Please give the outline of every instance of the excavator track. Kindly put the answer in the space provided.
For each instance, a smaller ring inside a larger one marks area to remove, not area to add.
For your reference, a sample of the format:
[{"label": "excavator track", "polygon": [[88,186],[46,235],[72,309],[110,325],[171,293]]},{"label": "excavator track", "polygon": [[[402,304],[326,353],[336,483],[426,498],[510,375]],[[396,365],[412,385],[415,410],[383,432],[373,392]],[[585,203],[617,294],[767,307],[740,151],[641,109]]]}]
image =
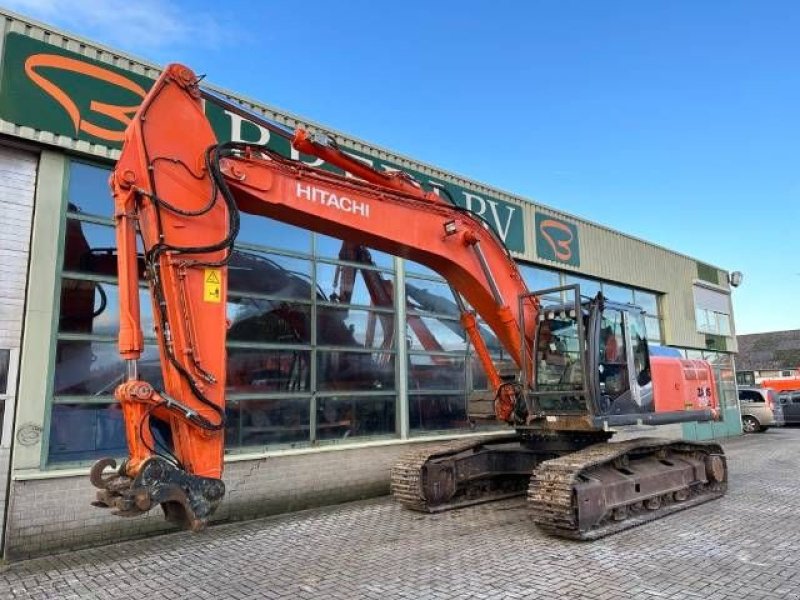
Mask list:
[{"label": "excavator track", "polygon": [[[416,448],[403,455],[391,469],[391,492],[404,507],[417,511],[433,513],[525,494],[527,477],[536,461],[535,455],[520,443],[520,438],[506,435],[479,439],[457,440]],[[481,464],[487,454],[504,456],[509,464],[508,469],[501,469],[506,474],[512,469],[511,476],[498,479],[484,469]]]},{"label": "excavator track", "polygon": [[724,495],[727,488],[727,465],[723,450],[718,444],[667,440],[656,438],[641,438],[623,442],[598,444],[537,464],[530,481],[528,499],[534,522],[540,529],[554,536],[581,540],[594,540],[651,521]]}]

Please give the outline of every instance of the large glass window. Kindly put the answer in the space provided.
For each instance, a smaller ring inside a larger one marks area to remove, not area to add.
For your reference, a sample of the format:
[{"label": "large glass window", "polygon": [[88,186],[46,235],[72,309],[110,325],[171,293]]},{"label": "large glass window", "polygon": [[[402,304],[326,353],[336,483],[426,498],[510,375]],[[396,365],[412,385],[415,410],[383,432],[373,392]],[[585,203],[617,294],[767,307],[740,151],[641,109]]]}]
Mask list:
[{"label": "large glass window", "polygon": [[310,436],[310,397],[305,397],[292,398],[247,399],[228,402],[226,413],[226,446],[233,449],[261,447],[265,449],[276,446],[301,446],[308,443]]},{"label": "large glass window", "polygon": [[310,260],[279,254],[260,251],[251,246],[238,245],[229,264],[229,292],[241,295],[250,294],[268,295],[282,298],[311,300],[316,294],[312,282],[312,264]]},{"label": "large glass window", "polygon": [[373,311],[343,307],[339,305],[318,305],[317,310],[317,344],[355,348],[393,350],[394,341],[393,336],[395,324],[394,312],[384,311]]},{"label": "large glass window", "polygon": [[395,402],[392,396],[377,396],[342,396],[322,397],[317,400],[317,439],[324,440],[343,440],[386,435],[395,432]]},{"label": "large glass window", "polygon": [[451,393],[443,392],[425,393],[409,392],[409,419],[411,431],[415,433],[434,432],[458,429],[467,429],[471,426],[467,417],[465,399],[463,393]]},{"label": "large glass window", "polygon": [[[358,438],[396,435],[396,325],[394,315],[394,266],[393,257],[262,217],[243,214],[236,249],[229,265],[226,449],[230,452],[340,442]],[[86,462],[105,455],[125,455],[126,449],[121,411],[112,394],[125,372],[115,344],[120,321],[113,208],[107,185],[109,169],[74,161],[70,166],[61,281],[59,330],[57,335],[53,395],[50,401],[49,463]],[[148,344],[140,365],[140,377],[163,389],[150,297],[143,280],[140,300],[143,328]]]},{"label": "large glass window", "polygon": [[406,268],[407,319],[405,325],[405,339],[407,350],[407,381],[409,392],[409,422],[412,433],[419,433],[469,428],[465,402],[471,390],[472,368],[471,363],[472,349],[459,319],[460,313],[454,291],[446,281],[431,270],[408,260]]},{"label": "large glass window", "polygon": [[240,230],[238,238],[239,243],[252,244],[262,247],[273,248],[307,255],[311,253],[311,246],[312,234],[307,230],[260,216],[240,213]]},{"label": "large glass window", "polygon": [[339,239],[321,234],[315,234],[315,253],[317,257],[329,259],[333,259],[364,264],[369,264],[384,268],[393,269],[393,257],[386,253],[356,245],[351,243],[346,243]]},{"label": "large glass window", "polygon": [[[78,333],[113,337],[117,335],[119,327],[119,300],[117,283],[108,280],[80,279],[63,277],[61,283],[59,331],[66,333]],[[151,302],[146,289],[140,289],[140,315],[144,336],[153,336],[153,323]]]},{"label": "large glass window", "polygon": [[695,285],[693,289],[695,308],[696,323],[698,332],[724,336],[732,335],[730,316],[731,311],[730,304],[730,294],[699,285]]},{"label": "large glass window", "polygon": [[561,277],[558,272],[529,265],[523,264],[519,264],[520,271],[527,286],[530,291],[535,291],[562,286]]},{"label": "large glass window", "polygon": [[594,298],[601,289],[601,284],[599,281],[587,278],[570,275],[565,275],[565,285],[574,285],[576,284],[580,285],[580,293],[583,298]]},{"label": "large glass window", "polygon": [[308,391],[310,387],[310,352],[306,350],[242,348],[232,345],[228,349],[227,380],[227,390],[229,394],[263,394],[271,392],[295,392]]},{"label": "large glass window", "polygon": [[113,218],[114,206],[110,193],[108,181],[110,172],[107,168],[75,161],[70,164],[67,206],[67,211],[75,213],[108,219],[109,221]]},{"label": "large glass window", "polygon": [[239,296],[233,294],[229,297],[228,308],[229,323],[228,342],[241,342],[289,344],[310,344],[312,335],[311,314],[311,304],[295,303],[273,298]]},{"label": "large glass window", "polygon": [[393,308],[394,275],[388,271],[381,271],[366,267],[358,267],[351,265],[316,262],[316,285],[321,298],[330,302],[387,308]]},{"label": "large glass window", "polygon": [[634,289],[626,287],[603,282],[602,289],[604,297],[611,301],[626,304],[634,304],[633,295]]},{"label": "large glass window", "polygon": [[51,426],[49,440],[49,461],[54,463],[88,461],[101,456],[121,456],[127,454],[127,447],[125,442],[124,423],[120,406],[116,403],[99,404],[87,402],[53,404],[51,415]]},{"label": "large glass window", "polygon": [[639,290],[634,290],[634,303],[648,314],[653,315],[658,315],[657,295],[656,294]]},{"label": "large glass window", "polygon": [[[394,309],[397,283],[393,256],[262,217],[243,214],[236,250],[229,264],[226,436],[228,452],[303,446],[398,435],[397,377],[403,376],[409,392],[406,409],[413,433],[470,430],[466,400],[476,391],[489,394],[487,378],[461,325],[457,298],[445,280],[424,265],[405,260],[406,321],[398,323]],[[110,169],[75,161],[70,165],[60,279],[60,310],[56,349],[48,459],[52,463],[86,462],[103,455],[126,453],[121,414],[112,394],[124,370],[116,349],[119,309],[113,206],[107,185]],[[644,310],[648,339],[661,340],[657,295],[531,265],[521,265],[521,272],[530,290],[579,282],[585,296],[601,290],[612,300],[638,303]],[[140,365],[141,376],[161,388],[159,359],[154,337],[152,308],[145,280],[141,281],[140,303],[147,348]],[[509,361],[495,336],[484,324],[480,326],[493,358],[499,363]],[[405,347],[406,364],[396,363],[398,345]],[[716,329],[725,331],[726,323],[715,316]],[[573,369],[565,381],[581,375]]]}]

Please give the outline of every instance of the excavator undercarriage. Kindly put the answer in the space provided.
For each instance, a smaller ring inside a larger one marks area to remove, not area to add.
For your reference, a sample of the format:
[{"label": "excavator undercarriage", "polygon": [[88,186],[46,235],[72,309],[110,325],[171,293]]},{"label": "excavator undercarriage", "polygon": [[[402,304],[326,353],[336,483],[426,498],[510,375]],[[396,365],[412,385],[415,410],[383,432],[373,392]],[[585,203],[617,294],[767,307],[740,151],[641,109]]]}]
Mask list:
[{"label": "excavator undercarriage", "polygon": [[727,466],[723,451],[717,444],[644,438],[608,444],[609,432],[587,432],[576,434],[498,436],[477,440],[457,440],[415,449],[402,457],[391,470],[391,486],[395,499],[411,510],[433,513],[526,494],[533,521],[544,532],[561,537],[583,540],[597,539],[721,496],[727,488]]}]

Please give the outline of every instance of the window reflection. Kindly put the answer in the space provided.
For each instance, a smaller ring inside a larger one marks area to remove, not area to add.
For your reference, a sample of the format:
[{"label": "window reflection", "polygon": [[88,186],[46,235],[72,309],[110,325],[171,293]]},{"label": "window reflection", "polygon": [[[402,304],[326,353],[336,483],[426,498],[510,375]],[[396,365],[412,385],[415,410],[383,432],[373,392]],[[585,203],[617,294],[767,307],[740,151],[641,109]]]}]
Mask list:
[{"label": "window reflection", "polygon": [[638,290],[634,290],[634,296],[635,304],[650,315],[658,315],[657,296],[656,294],[651,293]]},{"label": "window reflection", "polygon": [[317,344],[324,345],[358,347],[363,348],[393,350],[394,313],[362,310],[331,306],[317,306]]},{"label": "window reflection", "polygon": [[389,308],[393,307],[394,276],[387,272],[356,268],[349,266],[320,263],[316,264],[316,283],[325,300],[332,302]]},{"label": "window reflection", "polygon": [[705,351],[703,354],[704,359],[710,362],[714,370],[715,379],[717,383],[718,393],[722,407],[727,408],[738,408],[738,398],[736,386],[736,373],[734,372],[733,357],[731,354]]},{"label": "window reflection", "polygon": [[[117,345],[112,342],[95,342],[80,340],[59,340],[56,347],[56,360],[54,390],[55,395],[112,395],[117,385],[123,381],[125,369],[124,364],[119,356]],[[140,377],[154,385],[158,389],[164,389],[157,349],[153,346],[145,346],[145,350],[139,362]]]},{"label": "window reflection", "polygon": [[460,322],[456,320],[415,315],[408,315],[407,339],[410,350],[435,351],[458,351],[462,352],[467,348],[466,334]]},{"label": "window reflection", "polygon": [[466,386],[466,360],[464,356],[429,355],[412,353],[408,357],[409,369],[408,378],[410,390],[463,390]]},{"label": "window reflection", "polygon": [[310,389],[310,352],[303,350],[273,350],[229,347],[227,354],[227,392],[232,393],[256,393],[304,391]]},{"label": "window reflection", "polygon": [[648,315],[645,318],[645,323],[647,335],[648,340],[660,343],[662,339],[661,332],[661,324],[659,318]]},{"label": "window reflection", "polygon": [[319,257],[342,260],[361,263],[367,265],[374,265],[384,268],[393,269],[393,259],[392,255],[360,245],[351,243],[346,243],[339,239],[321,234],[316,234],[316,255]]},{"label": "window reflection", "polygon": [[228,448],[277,445],[291,443],[301,443],[310,441],[310,427],[309,398],[292,399],[242,400],[228,406],[227,412],[229,425],[226,431],[226,444]]},{"label": "window reflection", "polygon": [[441,276],[434,270],[422,264],[406,259],[405,262],[405,271],[410,275],[421,275],[433,278],[441,278]]},{"label": "window reflection", "polygon": [[52,405],[48,460],[53,463],[89,460],[101,456],[122,456],[127,454],[127,448],[121,407],[117,404],[76,404],[56,404]]},{"label": "window reflection", "polygon": [[236,249],[228,266],[229,290],[233,293],[247,294],[248,293],[269,295],[287,298],[311,300],[314,294],[311,276],[311,261],[286,256],[241,249]]},{"label": "window reflection", "polygon": [[603,294],[605,298],[611,301],[626,304],[633,304],[633,289],[614,285],[603,282],[602,287]]},{"label": "window reflection", "polygon": [[324,351],[320,349],[317,353],[317,376],[318,390],[393,390],[395,381],[394,354],[379,352],[371,352]]},{"label": "window reflection", "polygon": [[66,237],[64,254],[63,269],[67,271],[80,272],[111,277],[117,277],[116,244],[114,227],[95,224],[74,219],[67,219],[66,226]]},{"label": "window reflection", "polygon": [[[81,333],[114,337],[118,335],[119,325],[119,293],[118,286],[112,283],[63,278],[62,283],[59,328],[59,332]],[[148,292],[140,289],[140,316],[144,335],[152,335],[153,330],[152,309]]]},{"label": "window reflection", "polygon": [[308,305],[276,300],[230,296],[228,304],[228,318],[232,321],[227,335],[230,341],[270,343],[307,344],[311,343],[311,307]]},{"label": "window reflection", "polygon": [[558,272],[548,270],[523,264],[519,264],[519,268],[524,280],[529,290],[533,291],[556,287],[560,286],[560,277]]},{"label": "window reflection", "polygon": [[68,210],[85,214],[90,214],[111,219],[113,215],[113,202],[109,188],[108,181],[111,172],[110,168],[105,168],[74,161],[70,163],[68,193]]},{"label": "window reflection", "polygon": [[436,313],[458,318],[459,312],[452,290],[448,284],[442,281],[434,281],[412,277],[407,277],[406,288],[409,309],[413,310]]},{"label": "window reflection", "polygon": [[[601,289],[601,285],[599,281],[586,278],[578,277],[571,275],[565,275],[565,285],[573,285],[577,284],[580,285],[580,293],[582,297],[594,298]],[[569,298],[569,302],[573,299]]]},{"label": "window reflection", "polygon": [[442,393],[440,394],[409,394],[409,420],[410,428],[414,431],[436,431],[469,428],[465,404],[464,394]]},{"label": "window reflection", "polygon": [[311,255],[311,231],[260,216],[240,212],[240,230],[237,240],[241,243],[249,243]]},{"label": "window reflection", "polygon": [[395,433],[395,397],[391,396],[385,397],[379,396],[374,398],[356,397],[334,397],[318,399],[317,420],[317,438],[321,440],[336,439],[344,440],[355,437],[390,434]]}]

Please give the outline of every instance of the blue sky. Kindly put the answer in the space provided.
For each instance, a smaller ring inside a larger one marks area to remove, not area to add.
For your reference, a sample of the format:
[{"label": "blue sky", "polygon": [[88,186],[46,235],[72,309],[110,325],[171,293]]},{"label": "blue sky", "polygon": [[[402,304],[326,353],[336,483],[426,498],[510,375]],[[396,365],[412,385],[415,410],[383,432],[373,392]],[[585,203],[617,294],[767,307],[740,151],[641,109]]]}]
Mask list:
[{"label": "blue sky", "polygon": [[743,271],[746,280],[732,295],[739,334],[800,327],[800,235],[800,2],[564,1],[501,2],[454,0],[385,3],[351,0],[344,2],[215,2],[10,0],[6,7],[157,63],[184,62],[216,84],[419,159],[654,242],[724,268]]}]

